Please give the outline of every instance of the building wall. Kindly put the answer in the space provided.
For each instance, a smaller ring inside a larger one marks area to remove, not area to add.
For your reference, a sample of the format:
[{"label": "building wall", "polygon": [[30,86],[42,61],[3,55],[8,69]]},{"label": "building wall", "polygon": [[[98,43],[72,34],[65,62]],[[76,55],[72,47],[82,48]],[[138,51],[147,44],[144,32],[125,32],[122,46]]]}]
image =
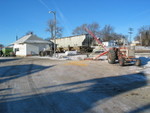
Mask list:
[{"label": "building wall", "polygon": [[17,56],[28,56],[35,55],[39,55],[39,52],[49,47],[49,44],[15,44],[14,47],[14,52],[15,52]]},{"label": "building wall", "polygon": [[[83,46],[83,43],[86,38],[86,35],[79,35],[79,36],[65,37],[66,38],[56,39],[57,48],[58,47],[68,47],[68,46],[72,47]],[[50,40],[53,42],[54,42],[54,40]]]},{"label": "building wall", "polygon": [[103,42],[102,41],[103,45],[108,46],[109,46],[109,42]]},{"label": "building wall", "polygon": [[49,47],[49,45],[47,44],[27,44],[27,55],[39,55],[39,52],[44,50],[45,49]]},{"label": "building wall", "polygon": [[39,53],[39,47],[33,44],[27,44],[27,56],[38,55]]},{"label": "building wall", "polygon": [[26,56],[27,51],[26,50],[26,44],[14,44],[14,45],[13,49],[16,55],[19,56]]}]

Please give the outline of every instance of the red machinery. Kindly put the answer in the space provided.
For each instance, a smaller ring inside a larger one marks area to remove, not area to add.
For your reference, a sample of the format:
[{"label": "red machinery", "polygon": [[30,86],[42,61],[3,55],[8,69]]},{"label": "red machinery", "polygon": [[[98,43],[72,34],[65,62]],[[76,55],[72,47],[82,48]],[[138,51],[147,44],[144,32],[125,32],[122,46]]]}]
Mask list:
[{"label": "red machinery", "polygon": [[93,58],[89,58],[85,59],[87,60],[91,59],[89,60],[97,59],[101,56],[105,55],[106,53],[108,57],[108,63],[113,64],[117,61],[115,60],[118,60],[121,67],[122,66],[126,64],[124,63],[128,63],[135,62],[135,65],[139,66],[141,65],[141,61],[140,59],[136,59],[135,56],[135,48],[133,47],[123,47],[115,48],[117,47],[110,48],[108,51],[107,49],[102,43],[91,31],[86,28],[85,29],[98,43],[103,47],[105,51],[97,56]]},{"label": "red machinery", "polygon": [[87,58],[84,60],[94,60],[99,58],[99,57],[104,55],[108,53],[108,51],[106,47],[105,48],[105,44],[104,46],[103,43],[92,33],[89,29],[85,28],[86,31],[99,43],[97,44],[100,44],[104,49],[106,51],[93,58]]}]

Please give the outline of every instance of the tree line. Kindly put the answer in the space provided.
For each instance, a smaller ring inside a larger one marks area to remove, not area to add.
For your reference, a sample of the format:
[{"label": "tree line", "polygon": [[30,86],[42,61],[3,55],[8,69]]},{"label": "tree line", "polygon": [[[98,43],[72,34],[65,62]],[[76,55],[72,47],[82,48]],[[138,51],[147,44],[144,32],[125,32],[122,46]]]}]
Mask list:
[{"label": "tree line", "polygon": [[122,41],[120,42],[119,43],[120,39],[126,39],[127,37],[121,34],[116,33],[113,26],[109,25],[105,25],[104,27],[100,29],[100,25],[98,23],[94,22],[95,23],[88,24],[84,24],[75,28],[72,33],[74,35],[78,35],[87,34],[87,31],[86,33],[85,28],[87,28],[91,31],[98,37],[99,37],[101,41],[105,41],[116,40],[119,44],[123,43]]},{"label": "tree line", "polygon": [[[115,33],[115,28],[113,26],[109,25],[104,25],[104,27],[102,27],[96,22],[94,22],[90,24],[83,24],[79,26],[77,26],[74,30],[73,28],[72,35],[79,35],[88,34],[85,29],[85,27],[89,29],[91,31],[98,37],[99,37],[101,41],[106,41],[115,40],[119,43],[118,44],[122,45],[123,44],[123,40],[129,41],[127,40],[128,36],[126,35],[120,34],[116,32]],[[139,41],[140,42],[142,46],[150,46],[150,25],[146,25],[148,26],[143,26],[138,29],[138,33],[134,38],[135,41]],[[56,28],[55,27],[55,21],[52,19],[47,22],[47,26],[46,31],[50,33],[50,38],[45,39],[48,40],[49,40],[54,38],[55,29],[56,29],[56,36],[55,38],[59,38],[62,37],[64,28],[60,26],[59,22],[57,20]]]},{"label": "tree line", "polygon": [[146,25],[148,26],[142,26],[139,30],[138,28],[138,33],[136,37],[135,36],[135,40],[136,40],[140,42],[142,46],[150,46],[150,25]]},{"label": "tree line", "polygon": [[[100,40],[104,41],[117,40],[120,44],[124,42],[119,42],[121,38],[124,39],[128,38],[127,37],[121,34],[116,33],[113,26],[109,25],[105,25],[102,29],[100,26],[97,22],[94,22],[90,24],[83,24],[79,26],[78,26],[72,31],[72,35],[79,35],[88,34],[85,29],[86,28],[87,28],[91,31],[98,37],[100,38]],[[49,20],[47,24],[48,26],[46,30],[47,31],[49,32],[51,36],[49,36],[51,37],[46,40],[49,40],[50,38],[53,39],[54,37],[54,32],[55,24],[54,20]],[[62,36],[63,31],[63,27],[60,27],[57,21],[56,30],[56,38],[58,38]]]}]

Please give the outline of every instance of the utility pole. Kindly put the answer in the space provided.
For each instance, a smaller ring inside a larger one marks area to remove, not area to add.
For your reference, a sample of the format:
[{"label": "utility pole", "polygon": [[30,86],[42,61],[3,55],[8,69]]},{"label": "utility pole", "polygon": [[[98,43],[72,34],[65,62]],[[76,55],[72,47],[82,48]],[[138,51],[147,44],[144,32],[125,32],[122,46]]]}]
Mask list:
[{"label": "utility pole", "polygon": [[55,21],[54,25],[55,23],[54,28],[54,38],[53,36],[54,42],[54,57],[56,57],[56,12],[54,11],[49,11],[49,13],[53,13],[54,15],[54,23]]},{"label": "utility pole", "polygon": [[142,32],[140,32],[140,43],[142,47]]},{"label": "utility pole", "polygon": [[128,32],[130,35],[129,43],[131,44],[131,40],[133,32],[133,28],[129,28],[129,32]]}]

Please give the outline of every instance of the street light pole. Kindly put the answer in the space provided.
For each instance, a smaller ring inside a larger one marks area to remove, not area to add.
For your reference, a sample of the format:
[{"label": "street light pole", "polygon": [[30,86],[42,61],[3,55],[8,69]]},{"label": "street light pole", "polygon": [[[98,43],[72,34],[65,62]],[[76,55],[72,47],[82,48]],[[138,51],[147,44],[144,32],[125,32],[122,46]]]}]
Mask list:
[{"label": "street light pole", "polygon": [[140,43],[142,47],[142,32],[140,32]]},{"label": "street light pole", "polygon": [[55,23],[54,28],[54,37],[53,35],[54,43],[54,57],[56,57],[56,12],[54,11],[49,11],[49,13],[53,13],[54,15],[54,25]]}]

